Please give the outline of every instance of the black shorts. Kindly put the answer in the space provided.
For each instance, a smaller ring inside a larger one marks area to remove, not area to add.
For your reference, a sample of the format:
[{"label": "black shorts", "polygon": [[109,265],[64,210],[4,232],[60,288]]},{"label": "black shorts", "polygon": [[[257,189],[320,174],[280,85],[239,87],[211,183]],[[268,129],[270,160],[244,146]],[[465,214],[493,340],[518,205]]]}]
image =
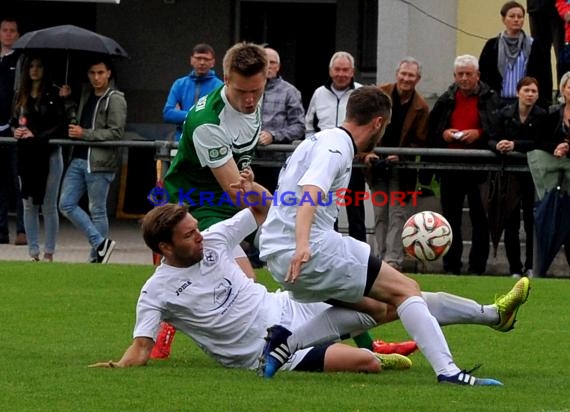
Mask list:
[{"label": "black shorts", "polygon": [[367,278],[364,292],[364,296],[368,296],[373,284],[378,276],[382,265],[382,260],[375,256],[371,254],[369,257],[368,261],[367,274]]},{"label": "black shorts", "polygon": [[325,354],[327,350],[333,343],[332,342],[313,347],[297,365],[293,370],[295,371],[314,372],[324,372],[324,364]]}]

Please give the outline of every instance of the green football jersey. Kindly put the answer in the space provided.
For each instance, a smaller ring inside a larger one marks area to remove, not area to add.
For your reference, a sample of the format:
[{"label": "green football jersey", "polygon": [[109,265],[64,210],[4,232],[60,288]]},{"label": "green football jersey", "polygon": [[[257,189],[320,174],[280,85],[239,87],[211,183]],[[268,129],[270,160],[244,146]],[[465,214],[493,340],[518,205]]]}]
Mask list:
[{"label": "green football jersey", "polygon": [[221,188],[211,170],[224,165],[233,157],[240,171],[249,167],[253,159],[261,128],[260,104],[254,113],[246,114],[239,112],[232,107],[225,96],[225,86],[222,86],[209,94],[199,99],[186,118],[177,153],[164,179],[164,186],[172,203],[185,204],[194,217],[199,220],[199,229],[204,229],[217,222],[232,216],[240,209],[232,204],[230,198]]}]

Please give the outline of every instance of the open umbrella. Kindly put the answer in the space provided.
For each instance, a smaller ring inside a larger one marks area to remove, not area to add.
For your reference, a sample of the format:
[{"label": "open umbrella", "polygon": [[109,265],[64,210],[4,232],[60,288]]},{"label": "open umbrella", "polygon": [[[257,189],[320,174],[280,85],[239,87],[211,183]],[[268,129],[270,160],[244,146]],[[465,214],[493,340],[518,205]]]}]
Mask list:
[{"label": "open umbrella", "polygon": [[69,57],[69,51],[76,51],[96,53],[113,56],[128,57],[127,53],[115,40],[86,29],[72,25],[62,25],[47,28],[26,33],[14,43],[13,49],[38,50],[53,49],[67,51],[66,72],[65,76],[66,82],[68,77]]},{"label": "open umbrella", "polygon": [[547,192],[542,199],[537,202],[534,213],[537,242],[538,260],[538,270],[540,275],[544,275],[547,271],[556,255],[570,234],[570,196],[566,191],[562,189],[564,178],[564,170],[559,171],[559,180],[557,185],[551,190]]}]

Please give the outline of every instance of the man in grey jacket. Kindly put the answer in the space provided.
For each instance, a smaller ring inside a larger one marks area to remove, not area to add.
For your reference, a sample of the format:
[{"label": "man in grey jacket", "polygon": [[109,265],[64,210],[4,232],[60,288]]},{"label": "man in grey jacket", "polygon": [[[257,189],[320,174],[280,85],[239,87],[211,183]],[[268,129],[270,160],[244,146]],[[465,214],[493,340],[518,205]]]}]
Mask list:
[{"label": "man in grey jacket", "polygon": [[[106,264],[116,243],[108,237],[107,197],[110,185],[114,178],[119,165],[120,153],[118,147],[94,147],[81,145],[73,147],[70,162],[63,180],[59,206],[60,210],[87,238],[92,247],[89,262]],[[88,69],[88,76],[91,86],[83,91],[79,104],[77,124],[69,124],[69,136],[73,139],[88,141],[106,141],[119,140],[123,137],[126,120],[127,104],[123,94],[112,87],[111,82],[112,73],[110,63],[104,59],[99,59],[92,62]],[[79,205],[80,199],[87,192],[89,203],[89,215]]]}]

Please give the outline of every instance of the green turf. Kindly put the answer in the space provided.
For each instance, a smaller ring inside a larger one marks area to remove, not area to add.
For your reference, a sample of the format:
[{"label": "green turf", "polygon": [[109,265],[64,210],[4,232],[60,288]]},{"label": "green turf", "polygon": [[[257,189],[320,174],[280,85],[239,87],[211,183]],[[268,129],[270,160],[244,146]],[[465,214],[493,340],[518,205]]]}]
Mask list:
[{"label": "green turf", "polygon": [[[444,329],[457,363],[465,368],[484,363],[477,375],[498,378],[506,384],[500,388],[472,388],[438,385],[431,369],[420,354],[413,355],[414,367],[408,371],[389,371],[376,375],[354,374],[280,373],[273,380],[263,381],[251,371],[225,369],[201,353],[189,339],[177,333],[171,358],[165,361],[151,361],[147,367],[128,369],[88,369],[87,365],[96,361],[117,360],[130,343],[136,299],[141,286],[152,270],[152,266],[22,263],[0,262],[0,279],[1,346],[0,355],[0,408],[4,411],[211,411],[481,411],[570,411],[570,397],[567,392],[570,360],[568,345],[570,338],[568,300],[570,284],[567,280],[535,279],[529,301],[521,310],[515,330],[505,334],[480,326],[452,326]],[[443,290],[490,302],[496,292],[505,292],[513,283],[512,279],[497,277],[462,277],[422,275],[415,277],[425,290]],[[373,331],[387,340],[407,339],[406,334],[398,322]],[[264,271],[258,277],[272,289],[276,287]]]}]

